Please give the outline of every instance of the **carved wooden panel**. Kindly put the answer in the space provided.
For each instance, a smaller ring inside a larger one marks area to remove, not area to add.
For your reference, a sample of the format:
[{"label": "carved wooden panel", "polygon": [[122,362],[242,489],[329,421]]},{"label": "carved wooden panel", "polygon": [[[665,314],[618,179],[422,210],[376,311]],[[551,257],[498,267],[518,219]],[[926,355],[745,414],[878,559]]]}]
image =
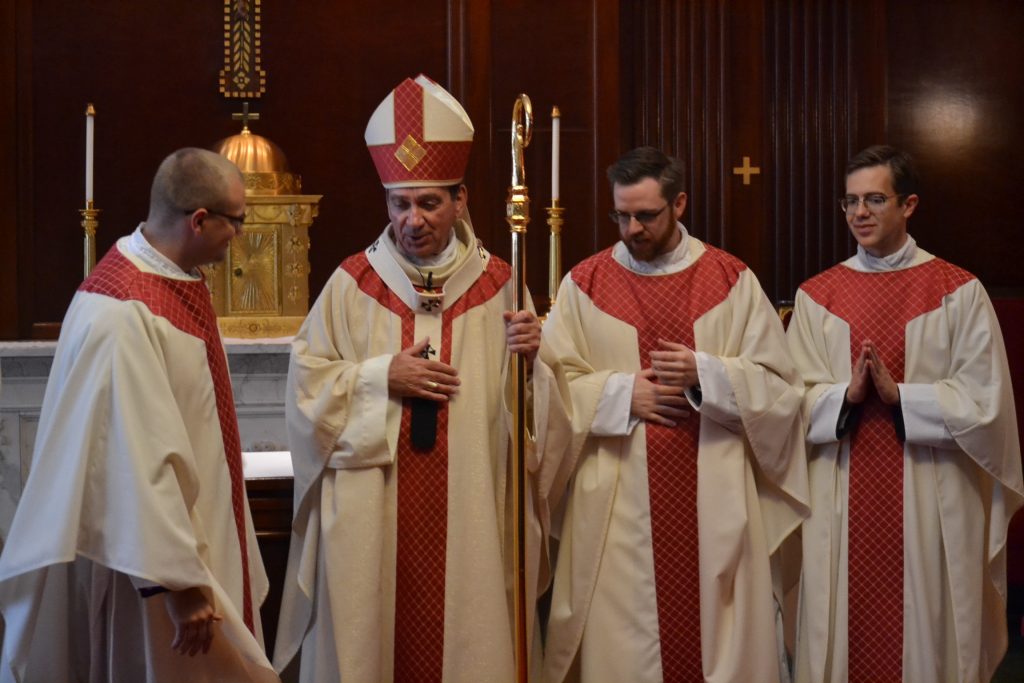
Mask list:
[{"label": "carved wooden panel", "polygon": [[853,39],[870,25],[873,34],[884,21],[883,2],[825,3],[782,0],[742,0],[726,3],[707,0],[687,3],[659,2],[633,4],[624,29],[630,49],[623,54],[632,78],[623,83],[624,97],[632,106],[628,115],[633,145],[652,144],[680,157],[687,164],[689,204],[682,220],[695,235],[740,257],[756,272],[770,298],[789,300],[800,282],[851,253],[845,226],[833,204],[848,155],[884,129],[884,46]]},{"label": "carved wooden panel", "polygon": [[884,43],[863,39],[864,35],[884,35],[885,15],[882,1],[817,3],[777,0],[767,3],[766,56],[768,96],[766,116],[771,170],[768,178],[767,227],[772,278],[762,283],[774,300],[792,299],[800,282],[848,257],[856,247],[836,203],[844,187],[845,166],[850,156],[866,146],[884,139]]}]

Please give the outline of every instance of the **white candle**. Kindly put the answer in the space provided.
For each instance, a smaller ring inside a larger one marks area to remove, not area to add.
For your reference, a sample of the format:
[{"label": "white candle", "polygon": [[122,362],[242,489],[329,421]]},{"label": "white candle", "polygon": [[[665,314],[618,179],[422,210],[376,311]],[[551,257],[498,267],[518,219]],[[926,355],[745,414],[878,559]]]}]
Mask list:
[{"label": "white candle", "polygon": [[94,199],[93,180],[94,152],[94,124],[95,110],[92,103],[88,103],[86,111],[86,138],[85,161],[85,197],[87,206]]},{"label": "white candle", "polygon": [[559,164],[560,142],[560,113],[559,109],[556,105],[552,110],[552,163],[551,167],[552,191],[552,197],[553,203],[559,199]]}]

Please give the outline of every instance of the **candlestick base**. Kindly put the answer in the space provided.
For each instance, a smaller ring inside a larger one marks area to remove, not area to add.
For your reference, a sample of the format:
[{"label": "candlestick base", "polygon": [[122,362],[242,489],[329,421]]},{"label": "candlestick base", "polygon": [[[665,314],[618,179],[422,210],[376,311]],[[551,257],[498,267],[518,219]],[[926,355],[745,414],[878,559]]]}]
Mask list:
[{"label": "candlestick base", "polygon": [[88,277],[91,273],[95,265],[96,259],[95,234],[99,224],[98,217],[101,211],[95,208],[93,200],[88,200],[86,208],[78,210],[82,219],[80,224],[84,231],[84,277]]},{"label": "candlestick base", "polygon": [[561,233],[564,222],[563,216],[565,209],[559,205],[559,199],[553,199],[551,207],[545,207],[548,217],[546,221],[550,231],[549,242],[549,305],[548,312],[554,306],[557,292],[562,276],[561,264],[562,260],[561,253]]}]

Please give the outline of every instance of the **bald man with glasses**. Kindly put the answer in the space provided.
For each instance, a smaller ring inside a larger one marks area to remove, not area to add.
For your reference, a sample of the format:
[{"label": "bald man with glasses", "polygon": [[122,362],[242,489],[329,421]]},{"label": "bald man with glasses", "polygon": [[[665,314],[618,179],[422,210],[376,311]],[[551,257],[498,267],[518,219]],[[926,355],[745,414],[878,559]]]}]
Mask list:
[{"label": "bald man with glasses", "polygon": [[549,449],[542,464],[542,494],[563,516],[546,647],[545,681],[779,681],[789,677],[779,648],[778,605],[773,594],[772,556],[805,515],[808,503],[800,407],[801,383],[787,352],[782,325],[753,274],[740,260],[693,237],[679,221],[686,207],[682,162],[647,146],[627,153],[607,170],[616,209],[610,213],[622,240],[574,267],[564,280],[542,334],[541,356],[564,376],[566,391],[562,405],[571,405],[571,434],[556,434],[559,415],[549,415],[548,443],[568,443],[560,460]]},{"label": "bald man with glasses", "polygon": [[163,159],[152,182],[148,217],[134,232],[119,239],[81,284],[65,315],[44,397],[28,477],[0,561],[0,608],[6,621],[0,681],[161,681],[274,683],[279,680],[265,656],[259,608],[269,589],[245,493],[238,428],[227,362],[209,292],[199,266],[224,259],[232,239],[240,233],[246,210],[245,183],[240,170],[224,156],[198,148],[183,148]]},{"label": "bald man with glasses", "polygon": [[792,355],[804,379],[812,515],[803,528],[804,559],[796,666],[796,681],[989,681],[1007,648],[1005,547],[1008,522],[1024,496],[1013,396],[1001,332],[985,289],[975,276],[919,248],[906,228],[919,203],[917,171],[909,154],[888,146],[873,146],[856,155],[847,166],[846,193],[838,202],[858,246],[855,255],[801,285],[788,334]]}]

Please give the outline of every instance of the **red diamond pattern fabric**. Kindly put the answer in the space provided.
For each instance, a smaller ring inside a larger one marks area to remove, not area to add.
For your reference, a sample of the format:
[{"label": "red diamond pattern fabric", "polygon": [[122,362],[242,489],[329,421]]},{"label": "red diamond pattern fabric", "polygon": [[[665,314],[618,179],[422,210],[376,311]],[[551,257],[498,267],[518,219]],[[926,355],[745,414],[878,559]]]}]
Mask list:
[{"label": "red diamond pattern fabric", "polygon": [[[421,85],[410,79],[406,79],[394,91],[395,143],[386,145],[372,145],[368,148],[383,184],[387,186],[399,186],[406,183],[431,181],[438,185],[454,184],[463,178],[471,147],[472,141],[433,141],[424,139],[423,126],[423,100],[426,95]],[[407,169],[394,154],[410,134],[426,151],[425,156],[411,169]]]},{"label": "red diamond pattern fabric", "polygon": [[[394,656],[394,681],[434,682],[442,680],[443,664],[445,582],[447,537],[448,448],[448,404],[441,404],[437,414],[437,439],[431,451],[419,451],[412,448],[410,435],[411,403],[406,399],[403,409],[397,452],[398,490]],[[449,364],[452,356],[452,323],[458,316],[498,294],[511,275],[508,264],[492,256],[486,269],[473,288],[442,313],[442,337],[438,360]],[[386,285],[369,263],[364,252],[345,259],[341,266],[359,283],[359,288],[402,319],[402,349],[415,342],[415,312],[406,306]]]},{"label": "red diamond pattern fabric", "polygon": [[[848,582],[849,682],[902,681],[904,606],[903,446],[894,429],[891,411],[872,390],[851,443],[848,502]],[[814,300],[850,325],[851,365],[857,361],[863,340],[872,340],[895,382],[903,382],[906,355],[905,332],[908,322],[939,307],[945,297],[974,276],[938,258],[906,270],[875,273],[860,273],[840,264],[804,284],[801,288]]]},{"label": "red diamond pattern fabric", "polygon": [[[651,524],[663,675],[665,682],[703,681],[700,624],[699,548],[697,517],[697,461],[700,418],[692,414],[672,429],[647,422],[646,428]],[[637,329],[641,367],[650,367],[650,351],[658,349],[658,339],[680,342],[695,350],[693,326],[696,320],[725,300],[745,265],[723,251],[710,248],[688,269],[667,276],[639,276],[616,263],[607,249],[573,269],[573,279],[601,310]]]},{"label": "red diamond pattern fabric", "polygon": [[153,314],[165,319],[177,329],[206,343],[208,365],[213,383],[227,466],[230,474],[232,507],[240,549],[243,584],[243,621],[254,634],[254,626],[245,522],[246,498],[237,418],[227,363],[208,289],[203,281],[178,281],[141,271],[113,246],[90,275],[80,286],[78,290],[105,295],[122,301],[129,300],[142,302]]},{"label": "red diamond pattern fabric", "polygon": [[[411,404],[407,399],[404,403],[397,455],[398,477],[396,596],[394,675],[396,681],[438,681],[442,679],[447,528],[448,406],[442,403],[437,413],[437,438],[431,451],[415,451],[410,440]],[[402,348],[414,344],[415,317],[410,310],[402,319]],[[450,357],[450,322],[442,322],[442,341],[439,360],[446,363]]]}]

